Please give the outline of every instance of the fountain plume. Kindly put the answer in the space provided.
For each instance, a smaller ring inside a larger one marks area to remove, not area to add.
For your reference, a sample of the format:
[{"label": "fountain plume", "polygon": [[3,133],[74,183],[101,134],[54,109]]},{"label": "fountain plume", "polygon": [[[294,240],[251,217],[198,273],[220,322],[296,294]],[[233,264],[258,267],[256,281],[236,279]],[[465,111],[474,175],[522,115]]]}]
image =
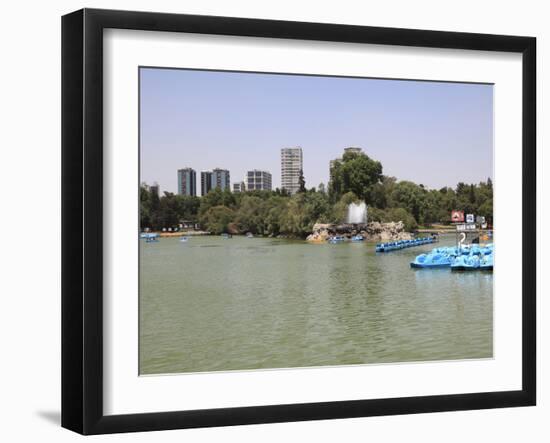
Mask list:
[{"label": "fountain plume", "polygon": [[347,214],[346,223],[355,224],[363,224],[367,223],[367,207],[365,203],[366,202],[362,202],[358,204],[356,203],[352,203],[348,205],[348,209]]}]

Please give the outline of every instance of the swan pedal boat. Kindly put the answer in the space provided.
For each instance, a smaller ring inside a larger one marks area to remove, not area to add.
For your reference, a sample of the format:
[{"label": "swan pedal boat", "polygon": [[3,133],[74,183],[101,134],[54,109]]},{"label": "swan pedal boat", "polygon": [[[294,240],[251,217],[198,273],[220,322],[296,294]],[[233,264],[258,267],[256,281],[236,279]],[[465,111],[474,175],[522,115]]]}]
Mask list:
[{"label": "swan pedal boat", "polygon": [[445,254],[439,253],[432,253],[428,254],[421,254],[416,257],[414,261],[409,264],[413,268],[443,268],[450,267],[454,261],[453,257]]},{"label": "swan pedal boat", "polygon": [[480,265],[480,259],[479,255],[473,254],[468,255],[462,255],[458,256],[451,266],[451,271],[470,271],[479,269]]}]

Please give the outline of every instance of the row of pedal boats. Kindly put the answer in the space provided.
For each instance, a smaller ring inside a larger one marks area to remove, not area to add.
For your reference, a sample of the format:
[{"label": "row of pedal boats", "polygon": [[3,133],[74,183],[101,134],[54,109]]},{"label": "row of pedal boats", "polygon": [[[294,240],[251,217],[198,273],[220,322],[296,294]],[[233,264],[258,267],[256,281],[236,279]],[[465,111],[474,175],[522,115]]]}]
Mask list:
[{"label": "row of pedal boats", "polygon": [[376,245],[376,252],[388,252],[413,247],[429,244],[437,242],[437,239],[434,237],[424,237],[410,240],[401,240],[392,242],[384,243],[380,243]]},{"label": "row of pedal boats", "polygon": [[[376,245],[376,252],[387,252],[417,246],[434,243],[438,240],[433,237],[425,237],[411,240],[403,240],[385,243],[380,243]],[[333,244],[345,242],[347,239],[345,236],[335,235],[328,238],[328,242]],[[350,240],[352,242],[361,242],[366,240],[363,235],[358,234],[351,237]]]},{"label": "row of pedal boats", "polygon": [[473,244],[473,245],[454,247],[440,247],[433,249],[430,253],[418,255],[409,265],[413,268],[449,268],[455,271],[470,271],[481,270],[492,271],[494,260],[494,248],[493,244],[488,244],[484,246]]}]

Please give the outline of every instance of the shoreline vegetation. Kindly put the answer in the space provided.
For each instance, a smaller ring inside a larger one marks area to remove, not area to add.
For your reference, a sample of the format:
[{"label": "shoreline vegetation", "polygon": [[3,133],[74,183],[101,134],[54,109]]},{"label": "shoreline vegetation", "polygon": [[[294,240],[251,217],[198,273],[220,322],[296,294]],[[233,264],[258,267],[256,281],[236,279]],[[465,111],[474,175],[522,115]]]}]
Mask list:
[{"label": "shoreline vegetation", "polygon": [[[404,224],[401,222],[391,222],[387,223],[374,222],[359,224],[315,224],[312,229],[312,233],[305,238],[308,242],[315,243],[325,243],[330,236],[339,235],[349,238],[355,235],[362,235],[365,242],[372,242],[406,240],[411,240],[414,236],[404,230]],[[177,231],[149,231],[158,234],[160,238],[195,237],[218,235],[208,231],[200,230],[186,230],[182,229]],[[276,236],[272,235],[266,236],[274,238],[293,240],[305,240],[301,237],[280,234]],[[232,235],[246,237],[248,233],[239,232],[230,234]],[[431,229],[430,233],[436,232]]]},{"label": "shoreline vegetation", "polygon": [[458,183],[455,188],[429,189],[423,185],[383,175],[382,164],[363,153],[346,152],[341,159],[333,162],[330,172],[331,178],[327,187],[322,183],[317,187],[307,188],[303,179],[298,193],[291,195],[284,190],[232,192],[215,188],[203,197],[179,195],[169,192],[159,197],[158,186],[150,186],[144,183],[140,187],[140,229],[159,233],[164,237],[187,235],[218,235],[224,233],[236,235],[249,233],[262,236],[296,239],[305,239],[315,233],[314,225],[338,225],[345,221],[348,205],[352,203],[365,202],[368,206],[368,225],[377,222],[383,231],[386,225],[395,228],[395,224],[402,224],[403,235],[413,232],[444,231],[451,226],[451,211],[456,210],[483,216],[492,226],[493,206],[493,186],[490,178],[477,184]]}]

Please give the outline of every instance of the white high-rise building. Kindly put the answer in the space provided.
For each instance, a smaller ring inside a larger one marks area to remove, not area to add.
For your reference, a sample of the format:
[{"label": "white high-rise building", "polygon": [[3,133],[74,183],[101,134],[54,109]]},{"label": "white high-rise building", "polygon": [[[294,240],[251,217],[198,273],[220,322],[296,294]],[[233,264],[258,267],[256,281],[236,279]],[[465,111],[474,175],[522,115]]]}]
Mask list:
[{"label": "white high-rise building", "polygon": [[303,162],[302,147],[296,147],[294,148],[285,148],[281,149],[281,188],[286,190],[291,194],[298,192],[300,185],[300,176],[303,171]]},{"label": "white high-rise building", "polygon": [[247,171],[245,178],[246,189],[247,191],[256,190],[272,190],[272,175],[268,171],[256,170],[251,171]]}]

